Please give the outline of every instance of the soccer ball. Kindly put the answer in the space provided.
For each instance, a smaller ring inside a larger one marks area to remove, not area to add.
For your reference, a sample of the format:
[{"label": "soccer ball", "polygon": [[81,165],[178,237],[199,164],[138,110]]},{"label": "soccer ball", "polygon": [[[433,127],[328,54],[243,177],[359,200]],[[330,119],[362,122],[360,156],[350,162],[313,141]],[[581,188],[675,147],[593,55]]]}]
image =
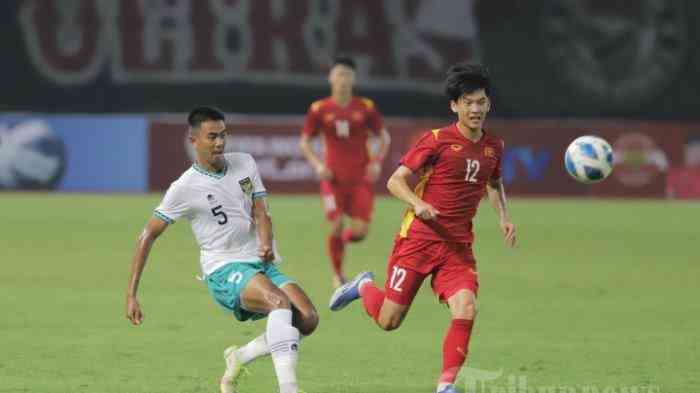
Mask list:
[{"label": "soccer ball", "polygon": [[564,159],[567,172],[577,181],[587,184],[600,182],[611,174],[613,167],[613,151],[611,146],[608,142],[601,138],[596,136],[581,136],[573,141],[567,148]]}]

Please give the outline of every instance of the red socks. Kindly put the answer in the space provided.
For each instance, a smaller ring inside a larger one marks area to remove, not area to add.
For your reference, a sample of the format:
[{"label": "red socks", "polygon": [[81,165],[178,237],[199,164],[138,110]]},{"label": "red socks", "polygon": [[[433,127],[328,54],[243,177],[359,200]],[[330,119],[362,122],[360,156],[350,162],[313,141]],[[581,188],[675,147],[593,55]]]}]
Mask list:
[{"label": "red socks", "polygon": [[363,304],[368,315],[376,321],[380,311],[382,305],[384,301],[385,295],[383,291],[379,289],[375,286],[374,282],[371,281],[366,283],[360,287],[360,294],[362,298]]},{"label": "red socks", "polygon": [[[447,331],[443,344],[443,363],[442,372],[439,378],[438,384],[453,384],[460,370],[466,359],[471,334],[474,321],[463,319],[453,319]],[[375,286],[374,282],[370,281],[363,284],[359,289],[362,299],[364,307],[368,315],[376,321],[385,298],[385,293]]]},{"label": "red socks", "polygon": [[336,275],[342,276],[342,265],[344,253],[344,242],[342,238],[337,236],[330,235],[327,239],[328,247],[328,251],[331,261],[333,270]]},{"label": "red socks", "polygon": [[453,319],[449,327],[443,343],[443,367],[438,383],[454,383],[456,377],[465,361],[468,351],[468,347],[471,333],[474,321],[463,319]]},{"label": "red socks", "polygon": [[342,276],[342,268],[344,253],[344,247],[346,243],[355,242],[362,240],[362,237],[355,236],[349,227],[342,231],[341,236],[337,236],[329,235],[327,239],[328,247],[328,252],[331,260],[334,273],[338,276]]},{"label": "red socks", "polygon": [[[447,331],[443,345],[443,365],[441,374],[438,383],[444,383],[453,384],[460,370],[466,359],[472,329],[474,322],[473,320],[459,319],[453,319]],[[360,292],[365,310],[369,316],[376,320],[378,316],[385,297],[384,292],[375,286],[374,282],[371,281],[363,284],[360,288]]]}]

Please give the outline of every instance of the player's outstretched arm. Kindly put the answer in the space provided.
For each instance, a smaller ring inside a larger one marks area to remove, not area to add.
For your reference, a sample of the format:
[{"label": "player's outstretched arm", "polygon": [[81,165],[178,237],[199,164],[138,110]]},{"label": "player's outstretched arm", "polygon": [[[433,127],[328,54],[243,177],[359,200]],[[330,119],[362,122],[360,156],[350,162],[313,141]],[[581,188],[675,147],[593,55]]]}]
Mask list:
[{"label": "player's outstretched arm", "polygon": [[273,238],[272,224],[265,197],[259,197],[254,199],[253,208],[253,217],[255,221],[257,235],[259,242],[258,256],[265,262],[269,262],[274,259]]},{"label": "player's outstretched arm", "polygon": [[422,219],[427,220],[435,219],[439,213],[433,206],[425,202],[418,197],[409,186],[407,179],[414,173],[407,167],[402,165],[392,174],[387,183],[387,187],[391,194],[397,198],[410,205],[413,209],[415,214]]},{"label": "player's outstretched arm", "polygon": [[141,275],[145,266],[149,253],[154,242],[167,228],[168,224],[162,220],[151,216],[142,232],[138,237],[136,250],[131,265],[131,272],[127,292],[127,303],[126,318],[130,320],[134,325],[140,325],[143,320],[143,314],[137,299],[137,293]]},{"label": "player's outstretched arm", "polygon": [[490,179],[487,185],[487,191],[490,203],[494,208],[497,213],[499,218],[499,222],[505,238],[506,244],[511,247],[514,247],[516,243],[515,228],[514,224],[510,220],[507,209],[506,197],[502,178],[495,179]]},{"label": "player's outstretched arm", "polygon": [[328,180],[332,179],[333,175],[332,173],[318,156],[315,152],[311,143],[311,136],[302,133],[299,144],[300,149],[305,158],[314,169],[318,176],[322,180]]}]

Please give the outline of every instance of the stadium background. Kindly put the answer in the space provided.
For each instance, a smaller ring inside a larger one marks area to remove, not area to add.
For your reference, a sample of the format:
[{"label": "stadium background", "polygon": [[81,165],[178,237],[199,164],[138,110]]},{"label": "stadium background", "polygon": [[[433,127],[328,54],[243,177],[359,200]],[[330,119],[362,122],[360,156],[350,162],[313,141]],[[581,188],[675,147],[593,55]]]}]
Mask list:
[{"label": "stadium background", "polygon": [[[0,363],[0,376],[9,391],[102,392],[210,391],[219,371],[218,346],[246,337],[249,327],[224,336],[226,322],[197,283],[181,279],[195,269],[196,252],[185,225],[179,225],[154,254],[143,285],[152,329],[136,334],[121,319],[123,287],[133,239],[161,193],[191,162],[185,139],[185,113],[194,105],[211,104],[226,110],[233,135],[227,149],[248,151],[256,157],[272,199],[277,231],[286,248],[289,272],[303,281],[317,306],[323,309],[329,288],[316,180],[296,147],[303,115],[311,102],[327,94],[326,67],[334,52],[355,56],[359,63],[358,93],[372,98],[386,117],[393,144],[383,172],[386,177],[418,133],[452,121],[440,86],[446,65],[465,60],[485,62],[494,76],[493,109],[486,127],[505,139],[504,176],[514,216],[525,240],[516,254],[503,251],[490,210],[479,222],[479,253],[487,313],[480,323],[471,366],[515,372],[537,385],[656,386],[660,392],[688,391],[700,383],[692,369],[699,359],[697,294],[698,201],[674,202],[670,199],[700,199],[700,96],[699,3],[688,0],[597,1],[591,0],[351,0],[19,0],[0,2],[0,208],[1,306],[15,315],[0,322],[7,356]],[[443,328],[428,323],[446,317],[427,294],[418,299],[411,324],[389,340],[377,335],[359,315],[336,317],[323,313],[319,341],[351,351],[367,341],[379,343],[363,355],[346,355],[351,367],[341,375],[313,365],[339,355],[310,345],[302,376],[315,391],[429,391],[437,365],[415,366],[435,359]],[[599,185],[583,186],[567,177],[562,162],[564,147],[579,134],[601,134],[615,146],[616,164],[612,177]],[[368,267],[381,273],[402,206],[389,199],[380,199],[370,239],[350,253],[351,272]],[[364,381],[366,359],[383,359],[388,352],[399,363],[390,370],[370,372]],[[177,358],[167,345],[175,340],[186,348],[191,358],[162,366],[158,353]],[[359,337],[338,345],[329,333],[352,325]],[[396,355],[403,336],[411,338],[412,356]],[[39,361],[24,349],[47,349],[48,355]],[[412,338],[434,337],[424,347],[416,346]],[[203,339],[207,352],[196,346],[204,331],[216,331]],[[269,367],[260,365],[255,373],[271,378]],[[566,319],[579,321],[578,330],[561,324]],[[274,384],[261,384],[249,391],[268,391]],[[544,355],[517,339],[527,337]],[[76,350],[79,361],[65,356]]]}]

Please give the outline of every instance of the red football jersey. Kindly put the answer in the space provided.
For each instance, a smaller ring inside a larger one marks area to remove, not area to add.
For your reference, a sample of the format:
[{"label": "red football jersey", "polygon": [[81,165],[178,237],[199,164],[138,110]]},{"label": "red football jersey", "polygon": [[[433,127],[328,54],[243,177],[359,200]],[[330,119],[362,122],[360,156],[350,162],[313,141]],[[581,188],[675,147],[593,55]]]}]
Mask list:
[{"label": "red football jersey", "polygon": [[323,137],[323,141],[325,148],[325,163],[334,175],[334,182],[341,183],[353,183],[363,181],[365,177],[366,166],[369,162],[369,153],[367,147],[367,142],[370,132],[378,134],[383,127],[382,117],[371,100],[359,97],[353,97],[349,104],[344,107],[338,106],[332,98],[330,97],[312,103],[307,113],[303,130],[303,134],[311,136],[320,133]]},{"label": "red football jersey", "polygon": [[426,221],[417,218],[412,209],[407,210],[398,236],[411,238],[442,241],[473,242],[472,221],[480,201],[486,193],[486,187],[488,179],[501,177],[501,159],[504,148],[504,144],[502,140],[485,132],[482,138],[477,142],[472,142],[460,133],[455,123],[454,124],[445,128],[433,130],[423,135],[401,160],[402,164],[421,176],[415,192],[421,199],[435,207],[439,212],[436,220]]}]

